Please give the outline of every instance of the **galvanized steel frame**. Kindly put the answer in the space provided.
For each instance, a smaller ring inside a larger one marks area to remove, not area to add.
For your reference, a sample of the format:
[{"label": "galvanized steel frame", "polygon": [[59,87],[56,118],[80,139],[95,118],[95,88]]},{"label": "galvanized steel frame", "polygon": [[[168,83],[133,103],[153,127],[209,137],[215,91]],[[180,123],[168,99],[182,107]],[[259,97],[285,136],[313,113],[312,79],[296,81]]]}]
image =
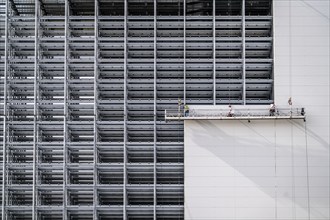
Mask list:
[{"label": "galvanized steel frame", "polygon": [[[129,219],[133,216],[155,219],[160,218],[183,218],[183,123],[179,121],[164,122],[164,109],[177,109],[179,98],[187,105],[206,104],[216,105],[241,104],[272,104],[272,57],[266,56],[272,48],[271,15],[254,16],[245,14],[245,0],[241,4],[241,15],[220,15],[216,13],[217,1],[211,0],[212,15],[192,15],[191,2],[184,0],[178,1],[178,5],[183,5],[182,14],[168,16],[158,14],[157,10],[166,0],[148,0],[153,7],[151,15],[141,16],[130,14],[133,1],[123,0],[123,15],[103,15],[102,6],[106,1],[100,0],[88,2],[94,7],[80,9],[92,11],[90,15],[76,14],[75,7],[82,7],[73,0],[67,0],[57,8],[39,0],[21,7],[14,1],[5,0],[3,5],[5,14],[1,18],[4,23],[4,50],[1,60],[3,97],[1,111],[3,135],[2,166],[2,219],[9,219],[21,212],[33,219],[52,216],[62,219],[81,218],[77,210],[83,211],[89,218],[116,218]],[[86,194],[86,198],[80,200],[75,193]],[[56,200],[44,199],[43,195],[53,196]],[[54,10],[54,15],[48,17],[47,10]],[[63,183],[55,185],[61,176]],[[21,194],[22,199],[12,200]],[[24,179],[19,172],[26,173]],[[115,175],[117,179],[108,178]]]}]

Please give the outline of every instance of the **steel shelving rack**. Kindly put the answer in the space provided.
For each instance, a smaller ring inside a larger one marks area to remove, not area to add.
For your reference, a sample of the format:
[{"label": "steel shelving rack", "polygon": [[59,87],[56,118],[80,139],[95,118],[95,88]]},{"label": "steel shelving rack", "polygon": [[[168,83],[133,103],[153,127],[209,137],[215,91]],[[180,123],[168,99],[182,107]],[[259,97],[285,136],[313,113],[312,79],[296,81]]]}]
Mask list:
[{"label": "steel shelving rack", "polygon": [[97,0],[0,0],[0,25],[1,125],[1,189],[2,219],[184,219],[184,166],[183,121],[164,121],[165,109],[177,108],[179,98],[188,105],[267,104],[273,103],[272,0],[233,0],[223,1],[201,0]]}]

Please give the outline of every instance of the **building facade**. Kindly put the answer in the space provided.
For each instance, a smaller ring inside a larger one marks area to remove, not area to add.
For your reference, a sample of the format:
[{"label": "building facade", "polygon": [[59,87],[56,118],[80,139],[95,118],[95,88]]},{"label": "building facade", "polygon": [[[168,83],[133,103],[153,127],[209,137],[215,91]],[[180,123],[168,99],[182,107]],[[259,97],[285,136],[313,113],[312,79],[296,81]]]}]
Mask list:
[{"label": "building facade", "polygon": [[[288,21],[293,25],[295,21],[291,15],[280,15],[288,10],[290,1],[252,0],[228,0],[224,1],[206,0],[149,0],[145,1],[131,0],[37,0],[0,0],[0,14],[1,30],[0,46],[1,104],[2,158],[1,182],[2,219],[186,219],[190,195],[185,189],[185,173],[184,144],[184,123],[180,121],[164,121],[165,109],[178,109],[178,102],[189,105],[268,105],[290,95],[296,100],[294,92],[294,64],[296,51],[291,49],[286,53],[287,43],[294,44],[299,40],[290,36],[297,31],[286,27]],[[323,65],[319,70],[323,84],[329,76],[324,73],[328,67],[322,57]],[[274,23],[273,16],[275,12],[280,19],[281,25]],[[321,13],[329,18],[328,12],[321,6]],[[274,44],[276,32],[281,40]],[[323,56],[329,56],[327,50],[323,48]],[[289,80],[289,87],[282,80]],[[320,29],[322,33],[326,29],[323,25]],[[290,92],[283,92],[289,88]]]}]

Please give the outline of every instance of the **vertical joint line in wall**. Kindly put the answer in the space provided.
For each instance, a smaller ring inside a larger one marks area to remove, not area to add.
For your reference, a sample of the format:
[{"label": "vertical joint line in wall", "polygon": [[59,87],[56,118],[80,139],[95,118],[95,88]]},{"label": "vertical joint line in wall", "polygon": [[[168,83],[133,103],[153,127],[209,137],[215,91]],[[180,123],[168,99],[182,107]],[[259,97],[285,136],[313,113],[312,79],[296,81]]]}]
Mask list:
[{"label": "vertical joint line in wall", "polygon": [[275,182],[275,219],[278,219],[277,212],[278,212],[277,209],[278,211],[277,196],[278,187],[277,180],[277,131],[276,133],[277,125],[276,120],[274,120],[274,158],[275,156],[274,162],[275,168],[274,166]]},{"label": "vertical joint line in wall", "polygon": [[[295,184],[294,159],[294,155],[293,136],[293,124],[291,123],[291,152],[292,176],[292,202],[293,200],[292,207],[292,211],[293,219],[296,219],[296,213],[295,194]],[[289,96],[292,97],[292,66],[291,62],[292,54],[292,47],[291,43],[292,39],[291,20],[291,1],[289,1]]]},{"label": "vertical joint line in wall", "polygon": [[289,97],[292,97],[292,63],[291,65],[292,57],[292,30],[290,29],[292,29],[291,25],[292,26],[291,10],[292,8],[291,1],[289,1]]},{"label": "vertical joint line in wall", "polygon": [[308,211],[308,218],[309,220],[311,219],[311,215],[310,200],[310,190],[309,169],[309,165],[308,144],[308,139],[307,124],[308,123],[304,122],[305,139],[305,144],[306,166],[307,183],[307,197],[308,201],[307,205]]},{"label": "vertical joint line in wall", "polygon": [[34,97],[33,117],[34,122],[33,127],[34,132],[33,135],[33,173],[32,194],[32,220],[36,219],[36,199],[37,193],[36,195],[36,191],[37,171],[36,173],[37,165],[37,135],[38,131],[37,130],[37,100],[38,72],[38,31],[39,25],[38,27],[39,11],[39,4],[38,6],[39,1],[37,0],[35,2],[35,30],[34,35],[35,33],[34,56],[34,93],[33,91]]},{"label": "vertical joint line in wall", "polygon": [[124,3],[124,120],[124,143],[123,148],[124,152],[124,174],[123,179],[124,177],[123,186],[123,220],[127,219],[126,209],[127,201],[127,194],[126,190],[127,180],[127,145],[127,95],[127,16],[128,8],[127,3],[128,5],[128,0],[125,0]]},{"label": "vertical joint line in wall", "polygon": [[98,138],[97,123],[98,118],[97,115],[97,100],[98,94],[97,90],[98,70],[98,11],[99,7],[98,4],[98,0],[95,0],[94,3],[94,113],[93,111],[94,117],[94,123],[93,127],[94,131],[93,146],[93,177],[93,219],[98,219],[97,213],[96,210],[98,200],[97,187],[96,189],[97,183],[97,176],[98,178],[97,171],[97,136]]},{"label": "vertical joint line in wall", "polygon": [[157,147],[157,136],[156,132],[157,126],[156,128],[157,118],[157,68],[157,0],[154,0],[154,52],[154,67],[153,65],[154,71],[154,121],[154,130],[153,134],[154,148],[153,161],[154,159],[153,176],[154,179],[153,184],[153,219],[156,220],[157,214],[156,216],[157,194],[156,190],[157,178],[156,170],[157,160],[157,151],[156,153]]},{"label": "vertical joint line in wall", "polygon": [[183,71],[184,83],[183,100],[184,106],[186,103],[186,0],[183,0],[183,24],[184,22],[183,29]]},{"label": "vertical joint line in wall", "polygon": [[65,34],[64,41],[65,39],[64,45],[65,49],[64,54],[65,59],[64,60],[64,110],[64,116],[63,120],[64,124],[63,145],[63,219],[66,220],[67,218],[67,145],[68,132],[67,123],[68,116],[67,107],[67,89],[68,67],[68,38],[69,32],[68,28],[69,18],[69,4],[68,0],[65,0],[65,25],[64,36]]},{"label": "vertical joint line in wall", "polygon": [[3,121],[3,150],[2,154],[3,158],[2,171],[2,219],[6,219],[6,209],[5,211],[6,203],[6,173],[6,165],[7,167],[6,160],[6,150],[7,144],[6,146],[7,134],[7,88],[8,68],[8,16],[9,18],[8,12],[9,4],[9,0],[6,0],[5,5],[5,37],[4,54],[5,58],[4,65],[4,95],[3,99],[4,101],[3,110],[4,114]]},{"label": "vertical joint line in wall", "polygon": [[213,33],[213,104],[216,105],[216,14],[215,16],[216,10],[216,0],[213,0]]},{"label": "vertical joint line in wall", "polygon": [[295,195],[295,174],[294,169],[295,165],[294,156],[294,149],[293,136],[294,138],[293,131],[293,124],[291,123],[290,122],[291,126],[291,162],[292,168],[291,166],[292,178],[292,201],[293,201],[292,205],[292,209],[293,219],[296,219],[296,212]]},{"label": "vertical joint line in wall", "polygon": [[245,7],[245,0],[243,0],[242,3],[242,72],[243,86],[242,93],[243,105],[246,105],[246,57],[245,53],[246,55],[245,49],[246,51],[245,42]]},{"label": "vertical joint line in wall", "polygon": [[[235,132],[237,128],[236,127],[236,123],[233,123],[233,131],[232,135],[233,137],[234,157],[234,162],[235,166],[237,164],[236,160],[237,156],[237,149],[236,151],[237,147],[236,136],[235,137],[236,133],[237,132]],[[234,190],[234,219],[236,220],[237,218],[237,190]],[[235,169],[234,174],[234,187],[237,188],[237,178],[238,180],[237,175],[238,177],[237,172]],[[243,123],[242,121],[239,122]]]}]

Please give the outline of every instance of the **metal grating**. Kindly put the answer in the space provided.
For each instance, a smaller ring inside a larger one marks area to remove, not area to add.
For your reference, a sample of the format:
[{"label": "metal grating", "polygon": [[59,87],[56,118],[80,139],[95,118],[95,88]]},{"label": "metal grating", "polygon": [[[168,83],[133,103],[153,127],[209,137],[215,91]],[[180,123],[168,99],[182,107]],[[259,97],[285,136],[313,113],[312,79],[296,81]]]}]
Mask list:
[{"label": "metal grating", "polygon": [[273,102],[272,14],[270,0],[235,0],[221,1],[199,0],[127,0],[87,0],[0,0],[0,29],[1,121],[0,125],[2,145],[0,154],[3,165],[1,172],[2,219],[184,219],[183,125],[181,121],[164,121],[164,110],[176,108],[179,98],[189,105],[220,105],[224,104],[249,105],[269,104]]}]

